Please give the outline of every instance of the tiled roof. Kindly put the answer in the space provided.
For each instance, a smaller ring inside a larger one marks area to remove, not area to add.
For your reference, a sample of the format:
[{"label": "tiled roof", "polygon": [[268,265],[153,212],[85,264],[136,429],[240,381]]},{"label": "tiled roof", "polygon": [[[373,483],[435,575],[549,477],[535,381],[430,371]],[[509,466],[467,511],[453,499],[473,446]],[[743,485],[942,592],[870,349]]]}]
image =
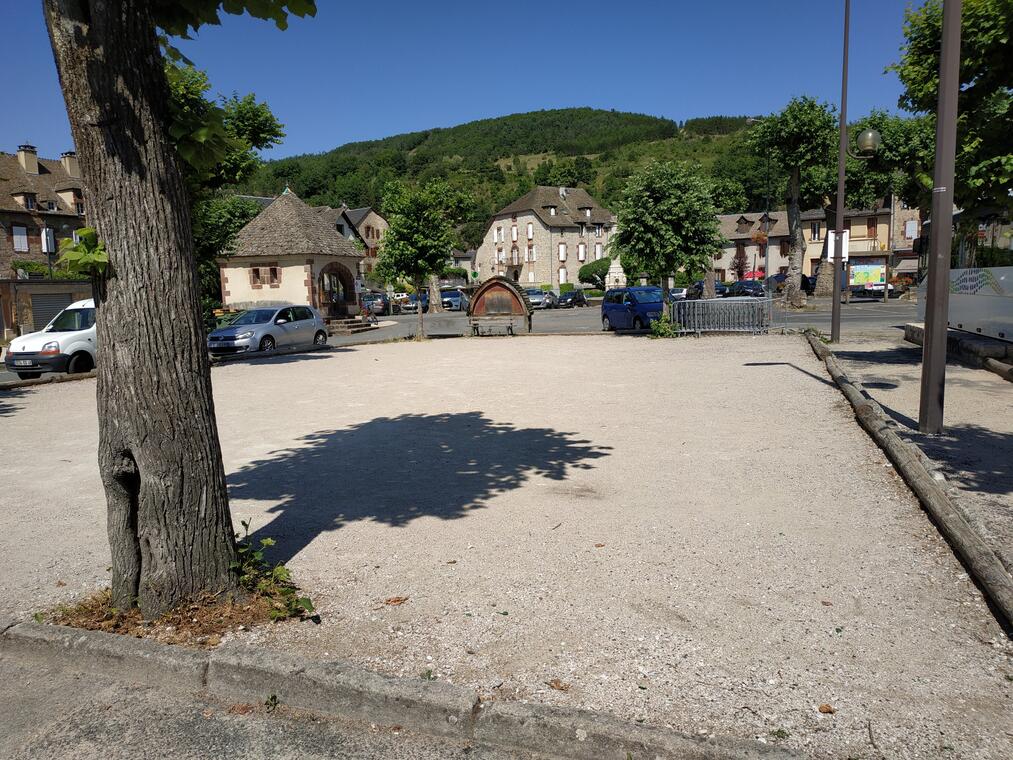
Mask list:
[{"label": "tiled roof", "polygon": [[345,209],[345,214],[350,223],[357,227],[359,226],[371,210],[371,207],[361,207],[363,208]]},{"label": "tiled roof", "polygon": [[[588,192],[581,188],[566,188],[538,186],[499,211],[495,216],[500,217],[528,211],[534,212],[547,227],[576,227],[582,224],[607,224],[614,223],[615,218],[612,212],[598,204]],[[550,215],[549,207],[556,207],[556,215]],[[591,208],[591,217],[587,216],[584,211]]]},{"label": "tiled roof", "polygon": [[[60,200],[57,191],[67,189],[79,189],[83,187],[82,179],[68,174],[59,160],[38,158],[39,174],[28,174],[22,168],[15,154],[0,153],[0,211],[28,211],[14,198],[14,194],[21,192],[35,194],[39,205],[33,213],[77,216],[76,209]],[[48,200],[56,203],[57,211],[48,210],[42,207]]]},{"label": "tiled roof", "polygon": [[[755,212],[751,213],[727,214],[718,216],[721,235],[730,241],[741,240],[751,240],[753,235],[764,230],[764,212]],[[789,232],[786,211],[770,212],[769,221],[768,237],[787,236]],[[743,231],[739,230],[741,220]]]},{"label": "tiled roof", "polygon": [[236,235],[233,257],[274,257],[288,255],[320,255],[354,257],[361,258],[364,254],[351,242],[340,236],[334,226],[328,222],[324,215],[315,211],[287,189]]}]

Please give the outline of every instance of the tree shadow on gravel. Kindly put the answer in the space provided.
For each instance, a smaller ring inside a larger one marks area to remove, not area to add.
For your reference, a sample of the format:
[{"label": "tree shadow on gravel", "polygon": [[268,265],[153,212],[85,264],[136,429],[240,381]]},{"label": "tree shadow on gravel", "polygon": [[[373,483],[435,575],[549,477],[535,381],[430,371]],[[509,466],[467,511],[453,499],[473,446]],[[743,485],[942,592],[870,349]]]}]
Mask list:
[{"label": "tree shadow on gravel", "polygon": [[571,434],[544,428],[519,428],[490,420],[478,412],[432,415],[411,414],[380,418],[339,430],[316,432],[299,440],[299,447],[278,451],[235,472],[228,477],[230,498],[277,501],[268,511],[277,515],[268,525],[258,526],[253,539],[272,537],[277,543],[271,551],[271,561],[287,562],[322,533],[336,530],[351,522],[367,519],[397,528],[425,515],[447,520],[464,518],[473,510],[485,508],[490,497],[523,486],[533,475],[565,481],[572,469],[592,469],[594,460],[607,456],[611,447],[596,446]]},{"label": "tree shadow on gravel", "polygon": [[25,390],[18,388],[13,388],[8,390],[0,390],[0,418],[11,415],[22,408],[21,404],[13,403],[18,399],[25,394]]}]

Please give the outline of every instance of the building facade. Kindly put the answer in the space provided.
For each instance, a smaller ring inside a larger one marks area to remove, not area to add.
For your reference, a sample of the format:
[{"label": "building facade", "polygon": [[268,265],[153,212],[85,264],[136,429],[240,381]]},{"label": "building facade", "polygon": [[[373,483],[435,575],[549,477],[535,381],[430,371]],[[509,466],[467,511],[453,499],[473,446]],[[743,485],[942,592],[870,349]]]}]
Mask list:
[{"label": "building facade", "polygon": [[259,305],[305,304],[318,309],[324,316],[337,317],[356,316],[359,312],[359,274],[365,253],[351,241],[321,212],[308,206],[288,189],[277,198],[237,234],[231,254],[219,260],[223,304],[233,308],[247,308]]},{"label": "building facade", "polygon": [[[918,210],[909,208],[895,198],[887,198],[875,208],[862,210],[846,209],[843,225],[845,231],[849,233],[848,256],[852,264],[875,263],[888,260],[894,273],[900,274],[917,272],[919,258],[913,248],[914,242],[921,234],[921,224]],[[826,216],[822,208],[802,212],[803,235],[806,243],[803,273],[810,276],[814,274],[824,253],[827,231]]]},{"label": "building facade", "polygon": [[578,271],[585,264],[607,256],[608,243],[615,230],[615,216],[595,201],[585,189],[538,186],[494,215],[476,255],[476,268],[482,281],[496,275],[505,276],[523,286],[545,286],[558,291],[561,285],[579,285]]},{"label": "building facade", "polygon": [[717,281],[733,281],[738,279],[740,266],[743,274],[754,272],[763,272],[764,276],[787,272],[789,264],[789,243],[787,213],[783,211],[719,215],[719,229],[726,242],[721,253],[715,256],[714,269]]},{"label": "building facade", "polygon": [[23,143],[14,154],[0,153],[0,334],[9,337],[42,328],[61,310],[75,300],[90,297],[91,290],[89,282],[50,278],[50,265],[55,264],[61,242],[75,237],[77,230],[86,225],[83,187],[75,151],[67,151],[58,159],[39,158],[35,146]]}]

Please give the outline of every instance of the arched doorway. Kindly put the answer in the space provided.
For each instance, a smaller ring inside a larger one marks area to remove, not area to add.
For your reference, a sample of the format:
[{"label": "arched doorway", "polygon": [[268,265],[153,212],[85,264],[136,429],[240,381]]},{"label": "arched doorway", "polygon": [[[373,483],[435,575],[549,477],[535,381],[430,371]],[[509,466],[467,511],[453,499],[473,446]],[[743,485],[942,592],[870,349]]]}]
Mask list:
[{"label": "arched doorway", "polygon": [[358,304],[354,278],[349,269],[339,262],[331,262],[323,267],[318,276],[318,292],[320,296],[320,311],[326,316],[336,317],[349,316],[355,316],[358,311]]}]

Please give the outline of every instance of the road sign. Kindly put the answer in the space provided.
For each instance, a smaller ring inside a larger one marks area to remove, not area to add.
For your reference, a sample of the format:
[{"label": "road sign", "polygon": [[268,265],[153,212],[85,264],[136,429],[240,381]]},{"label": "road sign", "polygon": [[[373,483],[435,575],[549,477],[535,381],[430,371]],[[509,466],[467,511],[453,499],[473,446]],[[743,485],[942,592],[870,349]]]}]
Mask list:
[{"label": "road sign", "polygon": [[[846,229],[842,234],[843,242],[842,250],[840,251],[841,263],[847,263],[849,256],[849,243],[850,233]],[[837,254],[836,247],[836,231],[828,231],[828,254],[832,262]]]}]

